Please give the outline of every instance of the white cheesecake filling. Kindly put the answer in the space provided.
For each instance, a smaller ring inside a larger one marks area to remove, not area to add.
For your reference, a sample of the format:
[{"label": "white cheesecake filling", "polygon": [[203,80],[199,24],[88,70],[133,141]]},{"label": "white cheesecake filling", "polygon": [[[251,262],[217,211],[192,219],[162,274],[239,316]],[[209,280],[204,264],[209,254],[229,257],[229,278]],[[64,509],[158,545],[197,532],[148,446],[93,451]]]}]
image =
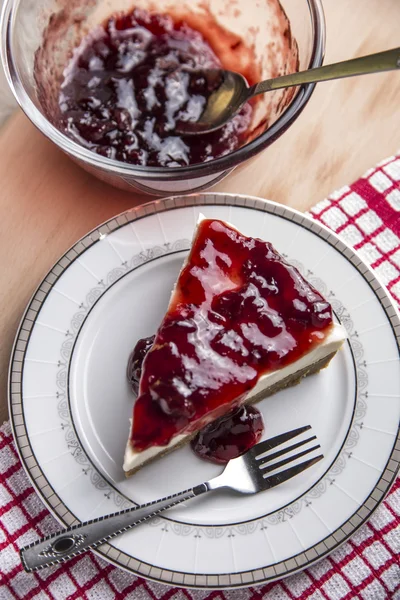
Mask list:
[{"label": "white cheesecake filling", "polygon": [[[299,359],[286,366],[261,376],[255,387],[247,395],[243,403],[248,403],[255,396],[260,395],[278,382],[283,380],[295,373],[322,360],[339,349],[347,337],[345,329],[340,324],[334,324],[332,330],[323,342]],[[130,443],[130,436],[125,452],[123,469],[126,472],[137,469],[150,460],[158,455],[170,451],[176,446],[182,443],[185,439],[190,437],[190,434],[181,434],[173,437],[167,446],[153,446],[140,452],[134,451]]]}]

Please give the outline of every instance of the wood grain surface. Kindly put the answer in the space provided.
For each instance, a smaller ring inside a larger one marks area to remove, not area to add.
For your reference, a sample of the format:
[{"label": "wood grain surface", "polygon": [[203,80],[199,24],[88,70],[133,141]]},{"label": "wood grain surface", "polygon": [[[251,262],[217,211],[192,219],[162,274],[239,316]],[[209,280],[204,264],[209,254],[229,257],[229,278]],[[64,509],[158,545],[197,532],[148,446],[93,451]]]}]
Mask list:
[{"label": "wood grain surface", "polygon": [[[0,131],[0,369],[0,423],[7,417],[6,388],[8,364],[12,343],[25,306],[41,279],[65,250],[89,230],[113,215],[150,198],[135,196],[106,186],[81,170],[44,138],[18,111]],[[212,190],[218,191],[250,194],[272,199],[304,211],[337,188],[351,182],[381,159],[396,152],[400,146],[399,124],[400,72],[319,84],[310,102],[295,124],[273,145],[249,164],[236,171]],[[399,46],[400,1],[396,0],[326,0],[324,4],[327,22],[327,63]]]}]

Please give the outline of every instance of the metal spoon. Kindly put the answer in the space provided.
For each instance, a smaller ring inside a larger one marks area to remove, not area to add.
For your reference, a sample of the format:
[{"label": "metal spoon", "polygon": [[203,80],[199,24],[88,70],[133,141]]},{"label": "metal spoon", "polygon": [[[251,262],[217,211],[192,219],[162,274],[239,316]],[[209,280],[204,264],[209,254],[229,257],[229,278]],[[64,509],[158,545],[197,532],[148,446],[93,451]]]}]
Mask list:
[{"label": "metal spoon", "polygon": [[180,121],[176,128],[177,132],[186,135],[197,135],[215,131],[227,123],[241,108],[250,98],[259,94],[288,87],[372,73],[392,70],[400,68],[400,47],[391,50],[324,66],[267,80],[249,87],[244,77],[238,73],[230,71],[214,69],[192,71],[192,76],[197,78],[200,74],[209,84],[209,89],[213,89],[199,118],[195,121]]}]

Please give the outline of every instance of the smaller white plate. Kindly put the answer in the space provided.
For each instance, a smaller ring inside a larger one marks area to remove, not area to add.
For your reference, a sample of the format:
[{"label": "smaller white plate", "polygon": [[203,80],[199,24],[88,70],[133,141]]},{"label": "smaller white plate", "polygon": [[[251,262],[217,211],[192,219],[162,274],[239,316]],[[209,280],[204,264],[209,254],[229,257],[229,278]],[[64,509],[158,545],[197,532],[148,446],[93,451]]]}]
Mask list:
[{"label": "smaller white plate", "polygon": [[123,476],[122,461],[134,399],[126,379],[127,358],[137,339],[155,332],[165,311],[173,284],[185,258],[199,213],[229,221],[246,234],[271,241],[331,301],[336,319],[346,327],[349,339],[326,370],[259,403],[266,425],[265,438],[309,423],[321,444],[325,459],[301,475],[267,492],[247,497],[220,493],[190,502],[120,536],[96,550],[105,558],[139,575],[165,582],[195,587],[234,587],[270,581],[308,566],[342,543],[368,518],[387,492],[399,466],[400,376],[398,338],[400,323],[388,294],[356,254],[328,230],[295,211],[258,199],[225,195],[207,194],[158,201],[114,218],[78,242],[52,269],[30,303],[16,340],[11,371],[10,404],[15,434],[21,457],[36,488],[55,515],[66,524],[103,515],[131,504],[152,500],[202,482],[222,472],[220,467],[199,460],[187,446],[141,470],[128,480]]}]

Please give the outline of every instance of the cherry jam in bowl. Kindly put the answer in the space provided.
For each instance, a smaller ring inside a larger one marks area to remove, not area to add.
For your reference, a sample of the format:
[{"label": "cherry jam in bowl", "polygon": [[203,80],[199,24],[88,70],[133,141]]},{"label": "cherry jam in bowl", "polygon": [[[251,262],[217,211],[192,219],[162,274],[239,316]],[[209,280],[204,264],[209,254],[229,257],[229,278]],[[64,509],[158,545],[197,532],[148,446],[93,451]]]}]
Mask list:
[{"label": "cherry jam in bowl", "polygon": [[311,96],[314,85],[278,91],[257,97],[220,131],[194,138],[177,134],[175,127],[179,122],[196,118],[213,90],[201,73],[204,68],[222,68],[240,72],[251,85],[260,80],[320,65],[323,60],[325,32],[321,0],[263,0],[249,4],[247,0],[214,0],[206,4],[201,0],[118,0],[110,4],[107,0],[5,0],[1,25],[1,54],[6,76],[16,99],[28,117],[43,133],[82,167],[104,181],[123,189],[159,196],[197,191],[210,187],[236,167],[257,154],[279,137],[296,119]]}]

